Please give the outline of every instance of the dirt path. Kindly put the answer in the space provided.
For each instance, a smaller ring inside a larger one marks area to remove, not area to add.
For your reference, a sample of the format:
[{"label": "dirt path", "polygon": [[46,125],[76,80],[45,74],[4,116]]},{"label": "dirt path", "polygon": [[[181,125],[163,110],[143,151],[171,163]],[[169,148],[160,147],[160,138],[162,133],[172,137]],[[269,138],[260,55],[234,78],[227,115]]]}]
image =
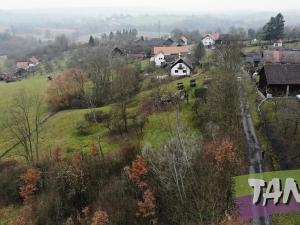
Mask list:
[{"label": "dirt path", "polygon": [[[249,173],[262,173],[263,171],[263,167],[262,152],[255,132],[255,128],[250,113],[249,108],[246,91],[245,90],[245,79],[250,79],[246,77],[248,75],[243,75],[239,81],[239,89],[240,95],[241,109],[242,121],[245,135],[247,144],[247,151],[250,165],[249,169]],[[271,225],[271,223],[269,217],[265,211],[265,216],[261,218],[255,219],[253,221],[253,225]],[[252,211],[254,219],[258,214],[253,207]]]}]

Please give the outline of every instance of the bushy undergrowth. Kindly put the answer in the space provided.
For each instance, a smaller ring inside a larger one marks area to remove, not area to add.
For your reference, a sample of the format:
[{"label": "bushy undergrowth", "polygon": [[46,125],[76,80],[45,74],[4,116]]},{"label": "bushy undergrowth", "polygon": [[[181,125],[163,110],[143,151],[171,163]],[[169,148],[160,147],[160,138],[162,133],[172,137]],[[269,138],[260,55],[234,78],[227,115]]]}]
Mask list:
[{"label": "bushy undergrowth", "polygon": [[[227,210],[233,211],[234,207],[231,195],[231,177],[236,174],[241,161],[236,147],[229,138],[219,138],[206,144],[201,149],[201,142],[195,138],[189,139],[180,136],[173,139],[159,151],[146,147],[141,154],[139,146],[125,146],[116,154],[102,156],[92,147],[90,153],[84,154],[74,153],[71,158],[63,158],[59,148],[54,151],[51,158],[43,161],[33,167],[23,167],[15,162],[2,162],[0,166],[1,170],[1,177],[8,177],[0,180],[1,189],[0,194],[2,199],[0,207],[8,204],[23,205],[14,224],[34,224],[38,225],[71,224],[85,225],[89,224],[114,225],[123,224],[134,225],[157,224],[165,225],[170,224],[176,225],[189,224],[217,224],[222,221]],[[175,174],[179,175],[174,179]]]}]

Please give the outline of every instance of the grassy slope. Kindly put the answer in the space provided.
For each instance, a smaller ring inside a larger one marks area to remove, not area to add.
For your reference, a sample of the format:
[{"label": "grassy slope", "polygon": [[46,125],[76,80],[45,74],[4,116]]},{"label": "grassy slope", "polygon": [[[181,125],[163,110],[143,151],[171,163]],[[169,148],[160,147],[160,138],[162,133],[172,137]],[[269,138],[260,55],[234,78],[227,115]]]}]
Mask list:
[{"label": "grassy slope", "polygon": [[[101,139],[101,145],[105,153],[117,150],[129,141],[135,143],[139,141],[136,137],[109,137],[108,130],[102,124],[91,127],[88,135],[84,136],[78,135],[75,128],[76,123],[84,119],[84,114],[88,112],[88,109],[82,109],[78,110],[67,110],[58,113],[49,119],[42,127],[41,144],[44,154],[49,154],[50,151],[59,146],[62,149],[69,155],[74,151],[89,151],[91,144],[96,142],[98,133],[100,133]],[[155,147],[165,142],[171,133],[169,132],[174,132],[176,115],[174,110],[171,112],[163,112],[154,114],[149,117],[149,123],[145,126],[142,144],[150,144]],[[41,93],[45,93],[47,83],[45,77],[34,77],[22,81],[10,84],[0,83],[0,93],[3,97],[0,101],[0,106],[7,105],[12,100],[14,95],[24,88],[28,90],[37,91]],[[180,112],[180,121],[182,125],[187,126],[187,132],[193,133],[197,132],[190,125],[191,106],[194,99],[190,97],[190,104],[182,104]],[[0,208],[0,225],[6,225],[11,224],[11,220],[16,217],[19,209],[11,207]],[[133,103],[129,111],[134,111],[143,102],[145,98],[151,94],[151,89],[140,93],[133,99]],[[9,146],[9,142],[5,141],[10,138],[5,135],[5,131],[0,129],[0,146],[5,147]],[[175,80],[168,84],[163,86],[164,91],[176,91],[176,85],[178,81]],[[179,79],[188,88],[190,78]],[[10,153],[10,157],[15,158],[19,149],[18,148]],[[201,86],[202,82],[201,76],[197,76],[197,87]],[[99,110],[108,111],[110,106],[99,108]],[[6,114],[4,108],[0,107],[0,114]]]},{"label": "grassy slope", "polygon": [[[90,130],[89,135],[83,136],[78,135],[75,128],[77,123],[84,119],[83,115],[90,110],[82,109],[80,110],[69,110],[60,112],[57,114],[46,123],[43,128],[42,143],[44,149],[52,149],[58,146],[70,152],[70,150],[74,150],[89,151],[91,144],[97,141],[97,135],[100,131],[101,140],[101,144],[105,152],[116,150],[123,146],[124,143],[128,142],[129,137],[123,136],[109,138],[108,129],[103,126],[103,124],[93,126]],[[175,112],[161,112],[150,116],[149,121],[146,125],[144,131],[144,135],[142,143],[157,145],[162,143],[170,133],[170,129],[174,129]],[[147,90],[140,93],[133,99],[133,103],[129,109],[129,111],[135,111],[137,107],[146,97],[150,95],[151,91]],[[191,104],[183,107],[182,114],[182,121],[184,125],[189,125],[190,111]],[[165,91],[176,91],[176,85],[178,81],[174,81],[162,87]],[[190,78],[185,78],[180,80],[180,82],[184,82],[187,88]],[[134,143],[138,141],[136,137],[130,137],[130,141]],[[108,106],[97,109],[106,111],[109,110],[109,106]]]},{"label": "grassy slope", "polygon": [[[0,82],[0,129],[0,152],[1,152],[12,144],[11,138],[9,138],[7,130],[3,128],[3,124],[7,121],[7,115],[9,112],[9,108],[13,106],[14,98],[17,96],[27,92],[31,93],[35,93],[45,97],[46,93],[47,79],[45,76],[39,76],[37,75],[21,81],[12,83],[8,83]],[[47,111],[47,106],[45,101],[43,108],[44,113],[48,112]]]},{"label": "grassy slope", "polygon": [[[49,119],[42,127],[41,140],[41,146],[43,153],[48,154],[52,150],[57,147],[64,149],[68,153],[78,150],[83,151],[89,151],[91,144],[96,142],[99,134],[100,133],[101,140],[100,141],[104,151],[107,152],[119,149],[129,138],[127,137],[113,137],[113,139],[109,137],[108,130],[103,124],[95,125],[89,129],[89,134],[84,136],[79,135],[76,130],[76,124],[79,122],[84,120],[84,114],[88,112],[88,109],[81,109],[77,110],[67,110],[58,113]],[[162,112],[149,116],[149,122],[146,126],[144,132],[143,143],[157,145],[163,142],[170,133],[170,128],[174,129],[175,112]],[[5,83],[0,83],[0,96],[6,96],[0,99],[0,106],[4,105],[8,106],[12,102],[13,96],[17,95],[20,91],[25,90],[45,94],[47,84],[46,77],[44,77],[33,77],[19,82],[7,84]],[[130,111],[134,111],[143,102],[145,98],[151,94],[151,90],[147,90],[138,94],[133,100]],[[9,147],[12,144],[6,130],[0,130],[0,152]],[[191,104],[184,106],[181,115],[182,121],[184,125],[189,125],[189,119]],[[161,88],[165,91],[176,91],[177,80],[168,83]],[[8,107],[0,107],[0,121],[5,121],[5,115]],[[184,78],[179,81],[184,83],[185,87],[188,87],[190,78]],[[11,152],[10,157],[14,157],[19,149],[18,147],[17,149]],[[105,111],[109,110],[109,106],[98,108]],[[135,144],[138,141],[136,137],[135,138],[129,137]],[[201,85],[201,78],[198,76],[198,86]],[[46,112],[46,103],[44,108]]]}]

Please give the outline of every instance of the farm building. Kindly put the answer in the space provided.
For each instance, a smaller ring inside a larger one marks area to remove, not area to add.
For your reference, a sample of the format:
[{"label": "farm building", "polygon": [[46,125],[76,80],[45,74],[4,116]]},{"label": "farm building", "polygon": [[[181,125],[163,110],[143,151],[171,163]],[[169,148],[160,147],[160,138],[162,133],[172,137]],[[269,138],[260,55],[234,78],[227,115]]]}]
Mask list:
[{"label": "farm building", "polygon": [[253,52],[251,53],[243,54],[243,56],[245,63],[251,65],[255,67],[258,67],[260,62],[262,61],[262,54],[260,53]]},{"label": "farm building", "polygon": [[284,64],[288,63],[293,64],[300,64],[300,51],[296,50],[265,50],[263,53],[264,62],[267,63],[280,63]]},{"label": "farm building", "polygon": [[300,64],[270,64],[264,66],[259,73],[260,77],[259,78],[259,88],[264,94],[269,93],[273,94],[275,96],[283,96],[296,95],[300,93]]},{"label": "farm building", "polygon": [[165,47],[167,46],[161,47],[154,47],[154,55],[156,55],[160,53],[163,53],[165,55],[172,55],[177,54],[175,55],[183,54],[187,54],[191,53],[193,46],[191,45],[187,45],[185,46],[171,46]]}]

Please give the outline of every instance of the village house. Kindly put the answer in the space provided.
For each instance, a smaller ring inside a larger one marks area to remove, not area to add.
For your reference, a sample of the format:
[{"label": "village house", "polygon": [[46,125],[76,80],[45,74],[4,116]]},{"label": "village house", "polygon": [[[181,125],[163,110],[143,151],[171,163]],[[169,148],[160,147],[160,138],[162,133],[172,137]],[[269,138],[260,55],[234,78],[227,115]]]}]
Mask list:
[{"label": "village house", "polygon": [[170,75],[173,76],[190,76],[192,73],[192,67],[190,63],[188,63],[188,60],[180,58],[170,66]]},{"label": "village house", "polygon": [[177,46],[184,46],[188,45],[188,40],[185,36],[181,36],[181,38],[179,38],[177,42]]},{"label": "village house", "polygon": [[290,95],[295,96],[300,93],[300,64],[267,64],[260,70],[259,75],[259,82],[258,86],[261,91],[265,94],[270,93],[275,96],[288,96]]},{"label": "village house", "polygon": [[213,33],[205,34],[202,39],[202,42],[205,47],[210,47],[214,46],[217,40],[219,40],[220,36],[220,34],[215,32]]},{"label": "village house", "polygon": [[150,60],[150,62],[154,62],[157,67],[160,67],[166,63],[172,63],[174,62],[174,58],[178,58],[180,56],[185,56],[191,53],[192,47],[193,46],[167,46],[169,47],[163,46],[165,47],[154,47],[154,58],[153,56]]},{"label": "village house", "polygon": [[155,66],[160,67],[161,67],[164,62],[165,64],[165,56],[163,52],[161,52],[159,53],[150,59],[150,62],[154,62],[155,64]]},{"label": "village house", "polygon": [[116,57],[125,56],[125,52],[118,47],[115,47],[111,52],[111,56],[114,57]]},{"label": "village house", "polygon": [[39,61],[36,57],[32,56],[33,57],[30,57],[28,61],[22,61],[16,62],[15,69],[15,74],[19,76],[21,76],[25,73],[30,72],[32,72],[37,65],[38,67]]},{"label": "village house", "polygon": [[277,40],[273,45],[273,47],[279,47],[279,48],[283,47],[283,40],[281,39]]},{"label": "village house", "polygon": [[29,62],[16,62],[16,74],[20,75],[28,71],[29,69]]}]

